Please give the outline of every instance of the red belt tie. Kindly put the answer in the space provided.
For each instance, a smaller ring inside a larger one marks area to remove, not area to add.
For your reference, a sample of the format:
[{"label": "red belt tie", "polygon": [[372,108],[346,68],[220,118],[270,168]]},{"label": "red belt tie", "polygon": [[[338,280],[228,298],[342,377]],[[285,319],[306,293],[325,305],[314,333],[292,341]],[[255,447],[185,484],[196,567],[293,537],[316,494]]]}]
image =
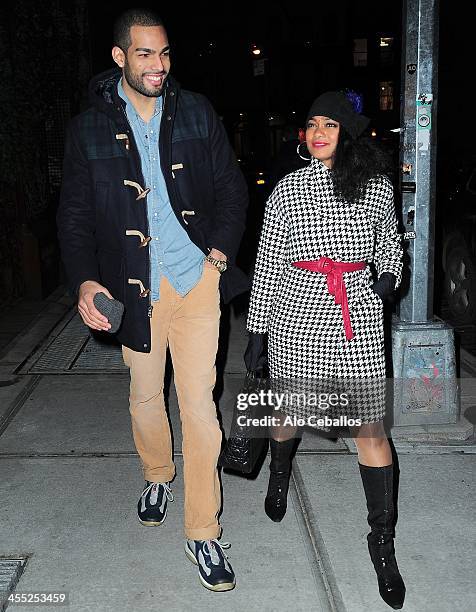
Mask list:
[{"label": "red belt tie", "polygon": [[343,321],[347,341],[353,339],[353,333],[350,320],[346,288],[343,277],[343,272],[351,272],[365,269],[367,262],[359,262],[351,263],[335,261],[327,257],[322,257],[318,260],[314,261],[299,261],[291,263],[293,266],[315,272],[319,272],[326,275],[327,279],[327,285],[329,293],[335,297],[335,304],[341,306]]}]

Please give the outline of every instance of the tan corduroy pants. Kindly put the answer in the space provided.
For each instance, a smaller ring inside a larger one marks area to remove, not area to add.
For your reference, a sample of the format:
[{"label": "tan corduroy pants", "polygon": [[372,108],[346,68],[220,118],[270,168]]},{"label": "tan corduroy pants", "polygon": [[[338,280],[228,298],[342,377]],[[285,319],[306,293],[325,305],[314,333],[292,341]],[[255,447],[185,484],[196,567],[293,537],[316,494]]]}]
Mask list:
[{"label": "tan corduroy pants", "polygon": [[165,409],[163,390],[167,344],[171,354],[182,425],[185,499],[184,516],[186,538],[198,540],[218,538],[221,530],[217,517],[221,504],[221,492],[217,469],[217,463],[222,437],[212,396],[216,377],[215,364],[218,342],[220,312],[219,291],[219,272],[204,265],[202,278],[184,298],[178,294],[164,276],[160,282],[160,300],[154,302],[151,323],[151,353],[142,353],[123,347],[124,362],[130,369],[130,409],[134,441],[142,462],[145,479],[154,482],[167,482],[173,479],[175,473],[169,424]]}]

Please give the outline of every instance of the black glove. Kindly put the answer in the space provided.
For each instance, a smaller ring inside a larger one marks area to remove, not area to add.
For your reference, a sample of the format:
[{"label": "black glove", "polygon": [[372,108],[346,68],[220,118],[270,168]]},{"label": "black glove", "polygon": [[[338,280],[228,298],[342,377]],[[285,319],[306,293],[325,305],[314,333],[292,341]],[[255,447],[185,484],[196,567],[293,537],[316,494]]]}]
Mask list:
[{"label": "black glove", "polygon": [[394,274],[387,272],[383,272],[380,277],[371,287],[371,288],[380,298],[383,302],[393,294],[396,282],[396,278]]},{"label": "black glove", "polygon": [[248,372],[254,372],[260,371],[262,372],[268,368],[267,349],[267,334],[249,333],[249,342],[244,354],[244,361]]}]

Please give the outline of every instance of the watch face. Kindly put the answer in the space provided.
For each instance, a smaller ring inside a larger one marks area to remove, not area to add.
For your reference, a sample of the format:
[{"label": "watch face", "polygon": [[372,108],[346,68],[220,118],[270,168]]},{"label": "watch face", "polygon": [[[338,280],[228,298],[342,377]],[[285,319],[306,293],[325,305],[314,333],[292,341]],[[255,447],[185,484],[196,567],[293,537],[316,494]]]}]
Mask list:
[{"label": "watch face", "polygon": [[226,262],[222,261],[224,262],[219,262],[219,264],[217,266],[220,272],[224,272],[226,270],[227,266]]}]

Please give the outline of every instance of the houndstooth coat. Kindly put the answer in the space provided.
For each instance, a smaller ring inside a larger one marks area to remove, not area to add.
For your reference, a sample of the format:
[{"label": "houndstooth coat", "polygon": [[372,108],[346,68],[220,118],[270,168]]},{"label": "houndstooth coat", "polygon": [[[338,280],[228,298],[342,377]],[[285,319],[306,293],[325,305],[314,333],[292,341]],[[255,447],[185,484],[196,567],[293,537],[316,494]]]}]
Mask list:
[{"label": "houndstooth coat", "polygon": [[[255,333],[268,333],[268,354],[271,379],[294,380],[385,379],[383,301],[371,290],[372,274],[368,265],[364,270],[344,273],[350,316],[354,337],[348,341],[345,336],[341,307],[335,304],[334,297],[329,294],[325,275],[292,266],[292,262],[300,260],[316,260],[324,256],[340,262],[365,262],[374,264],[378,276],[384,272],[394,273],[399,285],[402,268],[402,249],[394,210],[392,185],[386,177],[381,176],[371,179],[361,200],[350,204],[336,197],[329,169],[316,158],[309,165],[288,175],[278,183],[267,203],[255,269],[246,329]],[[384,407],[378,401],[361,415],[368,422],[379,420],[384,415]]]}]

